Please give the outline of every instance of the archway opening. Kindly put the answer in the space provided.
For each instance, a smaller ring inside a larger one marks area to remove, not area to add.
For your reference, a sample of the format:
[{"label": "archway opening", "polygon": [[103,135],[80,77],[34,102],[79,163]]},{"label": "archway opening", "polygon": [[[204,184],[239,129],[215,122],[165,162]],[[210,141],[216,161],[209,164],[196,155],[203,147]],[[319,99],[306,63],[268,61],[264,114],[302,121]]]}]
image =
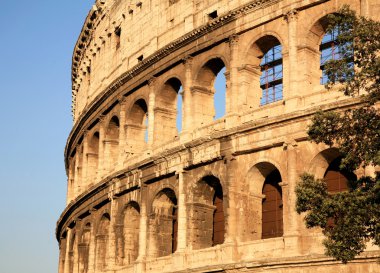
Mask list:
[{"label": "archway opening", "polygon": [[128,265],[132,263],[136,260],[138,256],[139,246],[139,234],[140,214],[140,210],[139,205],[135,202],[130,202],[126,207],[123,212],[123,251],[122,255],[123,259],[123,265]]},{"label": "archway opening", "polygon": [[199,71],[196,78],[196,86],[193,87],[193,100],[194,110],[196,117],[200,122],[200,124],[206,124],[211,122],[224,116],[226,112],[226,79],[225,74],[226,68],[224,63],[221,58],[213,58],[206,62]]},{"label": "archway opening", "polygon": [[225,75],[226,69],[224,66],[218,73],[215,79],[214,84],[214,107],[215,111],[214,120],[216,120],[225,116],[226,112],[226,88],[227,88],[226,84],[227,84]]},{"label": "archway opening", "polygon": [[158,143],[168,141],[178,137],[182,129],[183,108],[182,101],[182,84],[180,80],[176,78],[171,78],[166,81],[158,93],[157,96],[155,111],[155,143],[157,140]]},{"label": "archway opening", "polygon": [[136,154],[140,153],[145,150],[148,139],[148,109],[146,101],[143,99],[138,99],[133,105],[130,110],[127,116],[126,129],[126,152],[129,154]]},{"label": "archway opening", "polygon": [[193,188],[193,199],[190,205],[194,208],[191,209],[192,213],[190,216],[190,220],[193,224],[190,231],[192,240],[192,249],[198,249],[205,248],[224,243],[225,229],[225,222],[223,198],[223,190],[218,178],[210,175],[202,178]]},{"label": "archway opening", "polygon": [[282,180],[279,172],[276,168],[268,174],[265,179],[262,192],[264,196],[262,203],[262,239],[272,238],[277,237],[281,237],[283,234],[283,214],[282,191],[281,187],[279,184]]},{"label": "archway opening", "polygon": [[105,158],[109,160],[106,161],[106,169],[111,171],[114,167],[118,159],[118,155],[119,133],[119,129],[120,125],[119,123],[119,119],[117,116],[113,116],[110,120],[106,131],[105,145],[104,150],[105,154]]},{"label": "archway opening", "polygon": [[175,252],[177,248],[178,226],[178,222],[177,199],[174,191],[168,188],[165,188],[157,194],[153,202],[152,207],[154,216],[151,220],[150,226],[152,239],[150,243],[150,252],[152,256],[157,257],[167,256],[168,255]]}]

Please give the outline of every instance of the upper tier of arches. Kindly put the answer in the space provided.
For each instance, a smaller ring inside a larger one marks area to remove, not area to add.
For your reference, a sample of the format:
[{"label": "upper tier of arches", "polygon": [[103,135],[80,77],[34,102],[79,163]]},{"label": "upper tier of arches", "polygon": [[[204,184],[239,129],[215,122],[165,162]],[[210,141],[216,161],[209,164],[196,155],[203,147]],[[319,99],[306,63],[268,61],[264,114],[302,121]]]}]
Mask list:
[{"label": "upper tier of arches", "polygon": [[[299,11],[295,9],[262,26],[247,30],[237,34],[225,34],[228,25],[221,27],[220,38],[209,43],[209,47],[204,44],[179,55],[168,56],[163,59],[160,66],[152,65],[143,73],[113,89],[111,93],[105,93],[86,108],[73,128],[66,147],[66,161],[69,179],[68,202],[111,173],[136,163],[161,151],[206,136],[211,132],[227,130],[266,117],[274,117],[302,109],[336,101],[338,97],[344,98],[342,94],[331,92],[327,93],[321,83],[322,72],[320,47],[327,28],[326,11],[335,12],[340,5],[333,3],[326,3],[323,11],[318,9],[312,14],[313,8]],[[215,103],[218,95],[223,105]]]}]

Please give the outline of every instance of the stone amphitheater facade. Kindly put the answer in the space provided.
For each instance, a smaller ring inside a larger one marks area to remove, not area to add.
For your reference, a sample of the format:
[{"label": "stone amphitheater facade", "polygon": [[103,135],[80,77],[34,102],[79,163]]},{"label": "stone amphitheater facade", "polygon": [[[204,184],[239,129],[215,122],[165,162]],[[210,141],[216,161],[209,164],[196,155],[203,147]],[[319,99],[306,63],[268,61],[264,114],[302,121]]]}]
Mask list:
[{"label": "stone amphitheater facade", "polygon": [[[86,19],[75,47],[72,62],[72,88],[74,124],[65,149],[65,161],[68,178],[67,205],[57,223],[56,235],[59,242],[59,273],[122,272],[274,272],[278,273],[351,272],[359,273],[380,272],[379,258],[380,251],[369,243],[365,253],[346,265],[325,256],[321,243],[323,237],[319,229],[305,229],[303,217],[295,212],[295,188],[299,175],[306,171],[322,179],[340,156],[336,149],[311,143],[307,139],[306,130],[312,116],[319,109],[346,109],[359,104],[358,100],[346,97],[336,90],[327,91],[321,81],[321,45],[327,23],[326,15],[334,12],[347,3],[359,14],[379,20],[380,3],[376,0],[166,0],[97,0]],[[263,90],[270,85],[263,85],[263,57],[273,46],[278,49],[281,78],[271,86],[281,84],[280,94],[269,94],[278,98],[264,100]],[[214,95],[225,91],[225,112],[222,117],[215,119]],[[217,90],[213,82],[224,67],[226,87],[224,91]],[[357,170],[356,175],[368,174],[372,169]],[[177,127],[178,116],[182,125],[181,131]],[[177,102],[180,98],[183,102],[180,110]]]}]

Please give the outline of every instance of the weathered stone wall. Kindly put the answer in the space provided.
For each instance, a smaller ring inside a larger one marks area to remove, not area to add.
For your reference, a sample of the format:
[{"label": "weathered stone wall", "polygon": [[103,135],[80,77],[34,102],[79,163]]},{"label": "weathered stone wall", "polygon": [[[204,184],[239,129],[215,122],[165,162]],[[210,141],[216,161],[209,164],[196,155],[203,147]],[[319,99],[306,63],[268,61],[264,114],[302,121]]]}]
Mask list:
[{"label": "weathered stone wall", "polygon": [[[98,0],[86,20],[73,54],[73,91],[74,125],[65,149],[65,159],[68,178],[67,206],[57,223],[57,236],[60,248],[59,273],[123,272],[256,272],[265,270],[269,272],[380,272],[378,260],[380,251],[369,243],[367,251],[348,265],[342,265],[323,255],[322,236],[318,229],[305,229],[301,215],[296,215],[294,189],[300,174],[306,171],[322,178],[331,162],[340,156],[336,149],[310,143],[307,139],[306,130],[312,116],[318,109],[347,109],[358,104],[359,100],[346,97],[337,91],[327,91],[320,83],[320,44],[326,28],[326,16],[347,3],[360,14],[379,19],[380,4],[375,1],[344,0],[328,1],[299,0],[221,1],[106,1]],[[263,240],[263,203],[266,199],[263,189],[266,180],[274,171],[280,174],[282,224],[283,235]],[[264,54],[275,45],[282,45],[282,99],[262,105],[261,63]],[[216,76],[225,67],[225,116],[215,120],[214,94],[220,92],[213,87]],[[182,131],[176,127],[178,110],[182,112]],[[183,100],[182,109],[176,109],[179,97]],[[357,170],[357,175],[368,174],[371,170]],[[222,241],[215,239],[224,233]]]}]

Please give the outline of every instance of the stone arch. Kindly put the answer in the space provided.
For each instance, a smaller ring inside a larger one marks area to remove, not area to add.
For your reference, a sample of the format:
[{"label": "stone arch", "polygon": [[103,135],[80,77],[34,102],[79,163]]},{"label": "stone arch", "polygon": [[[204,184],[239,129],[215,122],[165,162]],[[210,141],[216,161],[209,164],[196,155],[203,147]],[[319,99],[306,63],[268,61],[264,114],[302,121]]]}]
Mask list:
[{"label": "stone arch", "polygon": [[[250,208],[244,221],[249,227],[244,232],[246,240],[264,239],[269,238],[283,236],[283,226],[282,193],[281,183],[283,179],[281,175],[281,170],[274,163],[267,161],[261,161],[253,166],[249,171],[245,180],[248,182],[249,194],[248,203],[247,207]],[[252,223],[256,223],[253,226]]]},{"label": "stone arch", "polygon": [[79,273],[85,273],[88,271],[89,259],[89,251],[91,236],[91,230],[92,232],[91,223],[89,222],[87,223],[86,223],[82,229],[81,235],[80,237],[80,241],[78,245],[78,269]]},{"label": "stone arch", "polygon": [[[225,57],[217,56],[209,57],[198,70],[196,73],[195,82],[196,85],[192,87],[192,96],[195,117],[196,115],[196,120],[199,120],[200,124],[207,124],[213,121],[215,117],[216,113],[215,109],[216,105],[214,105],[215,97],[216,92],[222,92],[224,99],[224,108],[226,108],[226,99],[228,91],[224,90],[216,90],[214,84],[216,79],[218,75],[223,69],[227,67]],[[225,87],[227,84],[226,80]]]},{"label": "stone arch", "polygon": [[322,13],[316,14],[318,15],[313,15],[312,20],[310,20],[311,24],[306,27],[307,31],[305,34],[304,43],[308,50],[300,54],[307,54],[307,57],[303,58],[308,60],[308,71],[306,71],[308,78],[311,83],[316,85],[320,84],[322,76],[321,63],[321,53],[320,46],[324,36],[326,33],[329,22],[328,21],[328,14],[333,14],[336,10],[335,8],[330,6],[330,7]]},{"label": "stone arch", "polygon": [[95,184],[94,183],[98,173],[99,147],[100,135],[98,131],[94,131],[91,135],[88,141],[88,145],[87,164],[87,177],[89,185]]},{"label": "stone arch", "polygon": [[256,107],[259,105],[263,105],[283,99],[282,84],[283,72],[282,74],[283,64],[282,58],[283,54],[283,44],[279,36],[274,33],[266,33],[265,35],[257,38],[250,46],[246,52],[246,56],[247,64],[242,71],[243,81],[249,84],[248,90],[252,90],[247,95],[247,102],[250,107]]},{"label": "stone arch", "polygon": [[182,100],[182,95],[179,93],[182,87],[182,83],[177,77],[172,77],[166,80],[157,93],[156,98],[156,102],[154,112],[154,120],[155,136],[154,138],[156,143],[168,141],[173,139],[179,135],[179,132],[177,128],[177,117],[180,116],[182,117],[182,109],[177,109],[177,104],[178,100]]},{"label": "stone arch", "polygon": [[122,239],[123,237],[122,245],[122,249],[120,249],[121,258],[123,265],[128,265],[132,263],[137,259],[139,250],[139,239],[140,211],[140,207],[137,202],[131,200],[124,208],[122,212]]},{"label": "stone arch", "polygon": [[104,151],[105,155],[104,156],[106,168],[108,170],[112,170],[114,167],[118,159],[118,152],[119,136],[119,132],[120,126],[119,119],[117,115],[113,115],[110,119],[107,125],[106,130],[104,144]]},{"label": "stone arch", "polygon": [[[205,177],[216,177],[219,181],[220,184],[223,189],[223,193],[226,197],[228,195],[227,190],[228,192],[228,186],[226,182],[226,178],[225,174],[226,173],[220,172],[219,166],[215,165],[215,169],[203,169],[203,171],[200,171],[196,173],[193,177],[193,181],[198,181],[196,182],[203,181],[201,180]],[[190,184],[188,188],[189,191],[193,191],[193,187],[197,184]]]},{"label": "stone arch", "polygon": [[147,142],[148,122],[148,106],[146,102],[143,98],[138,98],[140,99],[135,100],[128,112],[126,119],[126,144],[127,142],[126,152],[129,154],[133,154],[140,153],[145,150]]},{"label": "stone arch", "polygon": [[336,148],[328,148],[321,151],[310,161],[309,166],[307,172],[312,174],[318,179],[323,179],[326,171],[330,163],[335,159],[341,156],[340,151]]},{"label": "stone arch", "polygon": [[215,176],[209,175],[204,177],[192,186],[192,203],[190,203],[189,214],[189,219],[192,224],[190,228],[191,245],[192,249],[198,249],[205,248],[224,243],[225,227],[225,213],[223,193],[223,189],[219,179]]},{"label": "stone arch", "polygon": [[327,185],[327,189],[329,193],[335,193],[348,190],[348,181],[356,180],[357,178],[355,174],[346,170],[342,170],[340,167],[342,156],[337,148],[329,148],[322,151],[315,156],[312,160],[310,164],[309,172],[317,178],[321,179],[323,178]]},{"label": "stone arch", "polygon": [[152,203],[152,213],[150,214],[149,225],[149,255],[152,257],[160,257],[168,255],[175,252],[177,247],[178,225],[177,218],[178,216],[177,199],[175,192],[169,188],[164,188],[156,195]]},{"label": "stone arch", "polygon": [[100,271],[104,271],[106,267],[107,256],[108,254],[107,252],[109,235],[110,223],[110,216],[108,213],[104,213],[101,217],[99,223],[97,227],[96,240],[95,261],[96,270]]}]

